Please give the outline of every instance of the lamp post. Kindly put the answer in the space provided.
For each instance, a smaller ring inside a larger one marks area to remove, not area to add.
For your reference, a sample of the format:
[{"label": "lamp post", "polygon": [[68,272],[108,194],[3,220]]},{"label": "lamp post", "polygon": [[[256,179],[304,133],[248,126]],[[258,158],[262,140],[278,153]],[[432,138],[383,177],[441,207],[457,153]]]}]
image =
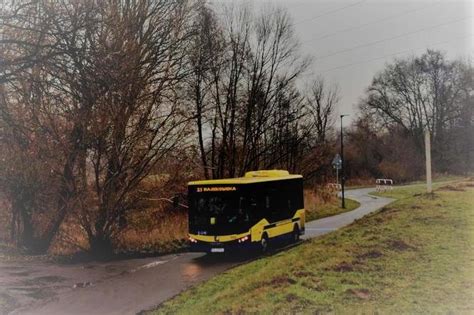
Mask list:
[{"label": "lamp post", "polygon": [[343,137],[343,127],[342,123],[343,121],[343,117],[348,116],[347,114],[343,115],[340,115],[341,124],[340,137],[340,148],[341,152],[340,153],[342,162],[341,165],[341,186],[342,208],[345,209],[345,167],[344,156]]}]

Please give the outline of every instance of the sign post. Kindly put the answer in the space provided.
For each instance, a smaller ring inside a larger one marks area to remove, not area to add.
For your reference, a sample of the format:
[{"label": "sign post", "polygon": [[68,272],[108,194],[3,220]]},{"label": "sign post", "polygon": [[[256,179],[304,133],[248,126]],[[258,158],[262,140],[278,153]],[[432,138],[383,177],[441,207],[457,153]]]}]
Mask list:
[{"label": "sign post", "polygon": [[339,154],[336,154],[332,161],[332,165],[333,167],[336,171],[336,183],[339,184],[339,171],[342,167],[342,160]]}]

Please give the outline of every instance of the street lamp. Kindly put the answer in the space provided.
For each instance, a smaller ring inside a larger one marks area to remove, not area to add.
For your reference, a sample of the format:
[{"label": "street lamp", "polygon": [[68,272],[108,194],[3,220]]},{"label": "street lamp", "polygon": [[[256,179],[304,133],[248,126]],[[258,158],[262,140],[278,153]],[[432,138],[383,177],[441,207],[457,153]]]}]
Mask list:
[{"label": "street lamp", "polygon": [[340,115],[341,124],[340,137],[340,148],[341,152],[340,153],[342,162],[341,165],[341,183],[342,203],[342,208],[345,209],[345,186],[344,188],[345,182],[345,169],[344,156],[343,137],[343,124],[342,126],[343,117],[348,116],[347,114],[343,114],[345,115]]}]

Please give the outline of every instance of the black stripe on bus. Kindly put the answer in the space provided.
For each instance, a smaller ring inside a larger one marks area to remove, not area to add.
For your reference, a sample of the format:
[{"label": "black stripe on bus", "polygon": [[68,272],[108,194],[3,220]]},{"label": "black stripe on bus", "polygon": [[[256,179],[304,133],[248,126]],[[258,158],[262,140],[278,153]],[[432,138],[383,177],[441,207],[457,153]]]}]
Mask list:
[{"label": "black stripe on bus", "polygon": [[[276,225],[278,224],[274,223],[272,224],[271,224],[264,226],[264,230],[269,229],[275,227],[276,227]],[[300,220],[299,218],[293,218],[291,222],[296,222]]]},{"label": "black stripe on bus", "polygon": [[276,225],[276,223],[272,223],[274,224],[271,224],[264,226],[264,230],[275,227]]}]

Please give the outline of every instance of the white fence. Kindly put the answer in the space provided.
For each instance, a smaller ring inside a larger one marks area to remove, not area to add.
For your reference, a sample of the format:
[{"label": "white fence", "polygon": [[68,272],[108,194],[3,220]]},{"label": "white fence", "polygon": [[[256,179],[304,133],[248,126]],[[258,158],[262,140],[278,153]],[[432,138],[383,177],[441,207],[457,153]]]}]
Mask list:
[{"label": "white fence", "polygon": [[393,188],[393,180],[391,179],[376,179],[376,191],[381,192],[382,192],[394,189]]}]

